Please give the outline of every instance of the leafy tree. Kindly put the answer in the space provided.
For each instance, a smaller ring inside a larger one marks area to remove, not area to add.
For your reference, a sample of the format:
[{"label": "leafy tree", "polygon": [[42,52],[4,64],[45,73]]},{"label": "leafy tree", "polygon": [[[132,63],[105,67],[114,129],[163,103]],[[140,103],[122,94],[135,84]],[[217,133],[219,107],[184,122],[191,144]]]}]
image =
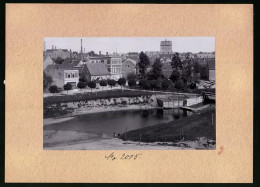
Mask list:
[{"label": "leafy tree", "polygon": [[86,83],[81,81],[79,81],[77,85],[78,88],[80,89],[84,89],[86,87]]},{"label": "leafy tree", "polygon": [[86,77],[84,76],[80,76],[79,79],[80,82],[82,82],[86,83],[87,81]]},{"label": "leafy tree", "polygon": [[57,64],[62,64],[64,60],[65,59],[60,58],[62,57],[58,57],[55,59],[52,60]]},{"label": "leafy tree", "polygon": [[108,84],[111,88],[112,91],[112,87],[116,85],[116,81],[112,79],[110,79],[108,80]]},{"label": "leafy tree", "polygon": [[170,86],[172,83],[170,80],[166,79],[164,79],[161,84],[162,84],[162,88],[163,90],[167,90]]},{"label": "leafy tree", "polygon": [[103,91],[103,87],[107,86],[107,80],[101,80],[99,84],[100,84],[101,87],[102,85],[102,89]]},{"label": "leafy tree", "polygon": [[200,73],[200,66],[197,60],[194,62],[194,69],[195,73]]},{"label": "leafy tree", "polygon": [[170,77],[170,80],[175,83],[176,81],[180,79],[181,75],[179,71],[177,70],[173,70],[173,71]]},{"label": "leafy tree", "polygon": [[136,80],[130,80],[129,79],[128,84],[130,87],[131,88],[135,86],[136,86]]},{"label": "leafy tree", "polygon": [[44,89],[48,88],[52,83],[53,81],[51,76],[47,75],[46,74],[44,71],[43,76],[43,83]]},{"label": "leafy tree", "polygon": [[97,82],[91,81],[87,83],[88,87],[92,88],[91,89],[91,93],[92,91],[92,89],[96,88],[96,83]]},{"label": "leafy tree", "polygon": [[183,80],[179,79],[181,80],[176,81],[175,86],[176,89],[183,90],[185,88],[185,84],[184,84]]},{"label": "leafy tree", "polygon": [[201,79],[208,80],[209,78],[209,71],[207,66],[204,66],[200,68]]},{"label": "leafy tree", "polygon": [[69,83],[65,84],[63,87],[65,91],[66,89],[67,93],[68,95],[68,91],[71,90],[72,89],[72,85]]},{"label": "leafy tree", "polygon": [[164,77],[163,73],[162,72],[162,68],[163,64],[161,62],[159,58],[156,58],[154,64],[152,66],[152,70],[150,74],[151,78],[150,76],[150,80],[158,80]]},{"label": "leafy tree", "polygon": [[137,78],[137,77],[135,73],[129,73],[127,76],[127,80],[130,81],[131,80],[135,80],[136,82]]},{"label": "leafy tree", "polygon": [[149,65],[150,65],[150,61],[147,55],[143,52],[141,52],[139,56],[139,61],[137,65],[138,65],[139,71],[141,75],[141,77],[144,77],[146,73],[146,71]]},{"label": "leafy tree", "polygon": [[123,85],[124,87],[126,83],[126,79],[123,77],[121,78],[119,78],[118,83],[121,87],[122,90]]},{"label": "leafy tree", "polygon": [[59,91],[58,87],[55,85],[53,85],[49,87],[49,91],[52,93],[53,93],[54,96],[54,93],[58,93]]},{"label": "leafy tree", "polygon": [[173,70],[178,70],[182,69],[182,64],[181,60],[179,56],[179,53],[175,53],[172,59],[171,64]]},{"label": "leafy tree", "polygon": [[156,80],[153,80],[149,83],[151,84],[151,88],[154,90],[158,90],[160,87],[160,82]]},{"label": "leafy tree", "polygon": [[196,89],[196,83],[193,82],[189,85],[190,89]]}]

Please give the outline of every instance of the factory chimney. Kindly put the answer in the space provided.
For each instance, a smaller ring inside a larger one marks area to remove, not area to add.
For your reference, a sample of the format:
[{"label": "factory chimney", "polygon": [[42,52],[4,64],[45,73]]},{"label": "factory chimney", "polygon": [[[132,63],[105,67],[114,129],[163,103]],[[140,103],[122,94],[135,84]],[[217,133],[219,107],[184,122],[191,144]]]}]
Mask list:
[{"label": "factory chimney", "polygon": [[83,52],[82,39],[81,40],[81,61],[83,61]]}]

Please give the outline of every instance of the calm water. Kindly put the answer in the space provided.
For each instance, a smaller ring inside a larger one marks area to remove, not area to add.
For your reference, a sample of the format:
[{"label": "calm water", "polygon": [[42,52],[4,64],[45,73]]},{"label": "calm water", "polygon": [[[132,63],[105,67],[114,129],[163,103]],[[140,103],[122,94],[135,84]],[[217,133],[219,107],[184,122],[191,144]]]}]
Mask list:
[{"label": "calm water", "polygon": [[127,131],[155,125],[162,123],[166,123],[175,120],[188,116],[192,115],[192,112],[187,111],[179,109],[170,109],[166,110],[158,109],[150,109],[148,110],[141,110],[123,111],[107,112],[92,114],[81,115],[78,117],[71,120],[59,123],[44,126],[44,130],[53,130],[70,131],[85,132],[94,133],[98,133],[102,132],[105,136],[112,137],[114,132],[119,133],[123,133],[127,130]]}]

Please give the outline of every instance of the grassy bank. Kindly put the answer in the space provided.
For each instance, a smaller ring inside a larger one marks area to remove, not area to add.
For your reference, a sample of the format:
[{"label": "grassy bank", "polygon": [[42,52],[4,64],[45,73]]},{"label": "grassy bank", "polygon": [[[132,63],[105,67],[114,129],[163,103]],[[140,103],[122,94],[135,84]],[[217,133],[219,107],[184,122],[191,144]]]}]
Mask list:
[{"label": "grassy bank", "polygon": [[[123,140],[139,141],[144,142],[176,142],[182,140],[195,140],[200,137],[204,137],[210,139],[216,139],[215,118],[215,109],[211,109],[199,114],[195,114],[192,116],[187,117],[174,121],[167,123],[143,128],[127,132],[119,137]],[[212,124],[212,114],[214,114],[213,121],[213,127]]]},{"label": "grassy bank", "polygon": [[115,98],[124,97],[136,97],[149,95],[164,94],[163,92],[156,93],[148,91],[147,92],[136,90],[122,90],[124,91],[118,90],[107,90],[105,91],[95,92],[87,93],[83,93],[72,95],[59,96],[55,96],[45,97],[44,100],[44,105],[47,104],[56,104],[70,102],[86,101],[90,100],[103,99]]}]

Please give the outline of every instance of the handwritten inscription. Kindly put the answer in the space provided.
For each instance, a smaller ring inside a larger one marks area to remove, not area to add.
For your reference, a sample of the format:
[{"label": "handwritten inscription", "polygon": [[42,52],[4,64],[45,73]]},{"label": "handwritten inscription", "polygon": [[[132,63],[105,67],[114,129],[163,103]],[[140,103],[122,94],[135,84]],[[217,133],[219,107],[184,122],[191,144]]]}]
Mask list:
[{"label": "handwritten inscription", "polygon": [[220,150],[218,153],[218,155],[219,155],[223,154],[224,148],[224,146],[222,146],[221,145]]},{"label": "handwritten inscription", "polygon": [[117,159],[122,160],[135,160],[140,159],[141,155],[142,155],[141,153],[137,154],[124,154],[126,153],[118,155],[117,155],[113,152],[110,154],[105,156],[105,159],[108,160],[114,161],[115,160],[119,160]]}]

